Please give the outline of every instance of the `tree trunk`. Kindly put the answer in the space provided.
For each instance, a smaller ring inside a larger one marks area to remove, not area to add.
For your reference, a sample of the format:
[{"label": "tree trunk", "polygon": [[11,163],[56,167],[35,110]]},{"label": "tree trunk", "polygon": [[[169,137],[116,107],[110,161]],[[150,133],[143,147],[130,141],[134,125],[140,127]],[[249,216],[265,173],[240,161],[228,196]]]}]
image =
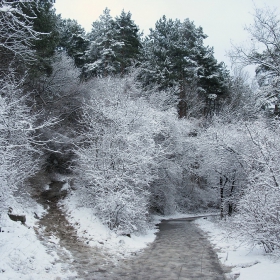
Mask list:
[{"label": "tree trunk", "polygon": [[224,191],[223,180],[221,176],[220,179],[220,204],[221,202],[220,209],[220,216],[222,220],[224,217]]},{"label": "tree trunk", "polygon": [[180,100],[178,106],[178,110],[179,118],[183,118],[186,117],[187,113],[187,109],[186,96],[185,89],[183,85],[181,83],[180,90],[180,94],[179,96]]},{"label": "tree trunk", "polygon": [[229,203],[228,208],[228,215],[231,216],[233,212],[233,205],[232,196],[235,184],[235,180],[233,180],[231,188]]}]

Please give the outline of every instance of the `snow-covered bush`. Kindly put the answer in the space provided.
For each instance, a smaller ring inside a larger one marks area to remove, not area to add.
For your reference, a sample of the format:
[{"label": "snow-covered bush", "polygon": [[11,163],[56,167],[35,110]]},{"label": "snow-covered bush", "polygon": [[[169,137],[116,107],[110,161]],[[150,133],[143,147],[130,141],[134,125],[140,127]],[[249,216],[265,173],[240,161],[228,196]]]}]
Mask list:
[{"label": "snow-covered bush", "polygon": [[239,202],[238,209],[238,214],[234,220],[234,225],[241,229],[248,242],[248,240],[254,244],[264,245],[263,246],[266,252],[279,252],[280,246],[280,222],[279,218],[280,214],[280,192],[279,187],[275,187],[267,184],[255,184],[257,185],[252,185],[247,189],[246,193]]},{"label": "snow-covered bush", "polygon": [[85,127],[84,138],[77,152],[79,159],[77,169],[85,186],[80,192],[86,204],[97,209],[99,218],[111,228],[121,233],[130,233],[136,230],[143,230],[145,224],[148,220],[147,210],[148,212],[149,184],[156,176],[156,161],[162,152],[160,146],[156,144],[153,138],[154,133],[157,129],[157,112],[151,109],[143,98],[139,98],[139,90],[127,79],[110,78],[112,79],[97,79],[90,82],[90,97],[84,110],[83,123]]},{"label": "snow-covered bush", "polygon": [[219,196],[221,212],[221,216],[231,215],[241,194],[244,190],[247,176],[245,166],[246,168],[246,162],[242,156],[250,150],[249,135],[246,131],[246,127],[241,123],[234,123],[225,125],[220,119],[214,118],[210,126],[205,131],[201,133],[197,142],[198,148],[198,157],[197,168],[195,171],[198,175],[206,179],[206,184],[211,188],[216,189],[216,195]]},{"label": "snow-covered bush", "polygon": [[149,191],[144,190],[140,193],[132,187],[130,188],[122,188],[122,186],[118,186],[121,190],[114,190],[116,189],[109,190],[105,193],[101,193],[95,198],[96,210],[103,224],[107,224],[111,230],[115,230],[119,234],[128,234],[137,231],[141,231],[145,229],[149,221],[148,204]]},{"label": "snow-covered bush", "polygon": [[[119,233],[127,233],[144,230],[149,220],[151,213],[169,214],[187,209],[194,209],[196,204],[205,206],[214,197],[205,195],[209,191],[205,188],[197,191],[197,185],[188,186],[188,168],[193,160],[192,151],[194,146],[190,135],[198,123],[186,120],[178,119],[176,109],[169,106],[162,100],[166,95],[161,96],[157,93],[148,96],[139,89],[132,75],[123,78],[95,79],[87,83],[89,91],[81,125],[83,129],[77,149],[78,158],[76,171],[79,175],[82,187],[77,190],[83,204],[95,209],[95,213],[103,223]],[[203,193],[204,197],[202,200],[198,197]],[[156,103],[154,97],[159,98]],[[190,150],[186,156],[186,149]]]},{"label": "snow-covered bush", "polygon": [[199,176],[204,176],[209,187],[217,189],[217,193],[220,197],[221,217],[224,218],[229,215],[233,215],[231,221],[233,225],[233,230],[238,227],[238,232],[242,232],[246,240],[255,244],[262,244],[267,252],[271,252],[279,249],[280,245],[280,235],[279,237],[280,224],[279,213],[280,209],[279,168],[280,164],[279,123],[276,121],[269,124],[267,120],[259,118],[253,121],[247,122],[232,122],[226,126],[220,119],[214,119],[210,126],[200,135],[197,143],[199,157],[198,166],[196,171]]},{"label": "snow-covered bush", "polygon": [[181,119],[165,114],[161,124],[161,131],[156,135],[155,140],[164,150],[164,155],[158,163],[157,167],[158,171],[158,177],[153,181],[151,191],[151,211],[162,214],[172,214],[176,212],[192,211],[206,208],[209,204],[214,205],[216,198],[213,197],[213,191],[202,184],[202,177],[197,176],[196,171],[196,167],[200,146],[199,148],[197,134],[200,129],[200,121],[192,119],[191,120]]},{"label": "snow-covered bush", "polygon": [[25,104],[25,100],[26,96],[23,94],[21,89],[23,81],[16,81],[12,74],[4,78],[0,79],[0,159],[1,163],[0,172],[0,208],[2,209],[8,206],[10,196],[17,188],[22,185],[25,179],[36,171],[38,167],[38,162],[34,156],[37,152],[34,147],[34,143],[33,134],[35,130],[34,123],[34,118],[30,113],[30,109]]},{"label": "snow-covered bush", "polygon": [[268,128],[266,121],[257,121],[247,126],[247,130],[250,136],[250,141],[251,149],[243,156],[246,163],[246,172],[248,175],[248,182],[246,190],[238,203],[238,214],[234,220],[235,225],[241,229],[244,235],[256,244],[262,244],[267,252],[271,252],[275,250],[279,252],[280,246],[280,187],[280,161],[279,124],[277,123]]}]

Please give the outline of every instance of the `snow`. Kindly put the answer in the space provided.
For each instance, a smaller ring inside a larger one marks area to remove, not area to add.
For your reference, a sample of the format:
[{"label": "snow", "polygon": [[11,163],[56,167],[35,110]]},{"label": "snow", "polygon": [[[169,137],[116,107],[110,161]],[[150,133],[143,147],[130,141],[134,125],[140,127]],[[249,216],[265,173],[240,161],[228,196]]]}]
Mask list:
[{"label": "snow", "polygon": [[239,232],[235,232],[234,236],[230,236],[220,223],[215,222],[211,219],[199,219],[194,222],[205,232],[206,232],[212,245],[215,249],[222,264],[228,267],[232,267],[231,272],[227,275],[229,279],[236,279],[235,277],[239,276],[237,279],[239,280],[280,280],[280,260],[268,255],[266,255],[261,247],[253,247],[249,244],[246,244],[237,238]]},{"label": "snow", "polygon": [[[25,226],[18,222],[11,221],[8,216],[2,215],[1,219],[0,246],[0,252],[1,256],[0,265],[0,280],[17,279],[29,280],[42,279],[67,279],[75,274],[70,272],[67,267],[58,262],[58,256],[55,251],[56,246],[59,246],[59,239],[51,235],[48,242],[52,244],[54,250],[48,250],[38,239],[34,229],[36,226],[36,220],[32,214],[34,210],[38,216],[44,215],[44,209],[38,205],[36,209],[24,209],[28,221]],[[269,255],[265,255],[261,247],[252,247],[237,238],[238,232],[232,238],[220,223],[212,217],[207,219],[198,218],[195,222],[207,235],[214,248],[217,253],[222,265],[228,267],[227,271],[231,271],[227,275],[228,279],[249,280],[279,280],[280,270],[279,260]],[[145,234],[126,236],[121,236],[111,231],[104,225],[100,221],[94,214],[92,210],[79,204],[77,197],[75,195],[71,195],[59,204],[66,210],[69,220],[76,229],[79,238],[92,247],[97,247],[109,253],[108,257],[112,260],[116,260],[126,258],[144,248],[155,240],[158,229],[155,227],[147,230]],[[153,223],[157,224],[163,219],[176,219],[192,217],[198,217],[202,215],[211,215],[214,213],[200,214],[178,214],[167,216],[153,216]]]},{"label": "snow", "polygon": [[[69,276],[74,274],[68,271],[67,267],[62,267],[61,263],[56,263],[58,257],[55,251],[48,251],[46,247],[39,241],[35,232],[36,220],[33,216],[33,211],[36,210],[36,214],[39,216],[43,215],[44,211],[42,207],[38,206],[34,210],[26,209],[24,214],[26,215],[26,226],[18,222],[11,221],[8,216],[3,213],[0,220],[1,231],[0,234],[0,253],[1,257],[0,262],[0,280],[16,279],[31,280],[44,279],[48,280],[63,279],[68,279]],[[56,244],[59,242],[53,237],[48,241]]]},{"label": "snow", "polygon": [[201,217],[217,215],[217,213],[215,212],[211,212],[203,213],[201,212],[196,214],[192,213],[176,213],[171,215],[159,216],[153,216],[156,221],[157,219],[159,223],[162,219],[166,220],[182,219],[186,218]]},{"label": "snow", "polygon": [[0,7],[0,12],[12,12],[17,10],[11,7],[13,6],[7,5],[2,5],[4,6]]},{"label": "snow", "polygon": [[[155,240],[158,229],[156,227],[149,229],[147,229],[145,233],[137,235],[132,233],[130,237],[122,235],[118,235],[110,230],[107,226],[103,225],[99,219],[94,214],[93,210],[79,205],[78,198],[73,194],[65,199],[60,205],[65,209],[68,216],[68,220],[75,228],[80,239],[92,247],[99,247],[110,253],[111,260],[116,260],[125,258],[144,248]],[[156,219],[154,223],[158,223]]]}]

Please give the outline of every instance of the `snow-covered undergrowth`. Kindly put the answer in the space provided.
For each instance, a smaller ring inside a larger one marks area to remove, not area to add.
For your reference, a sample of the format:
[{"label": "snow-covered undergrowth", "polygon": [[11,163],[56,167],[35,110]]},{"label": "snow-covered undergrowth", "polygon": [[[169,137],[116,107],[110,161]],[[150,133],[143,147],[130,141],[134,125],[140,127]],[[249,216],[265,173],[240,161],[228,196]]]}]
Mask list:
[{"label": "snow-covered undergrowth", "polygon": [[244,243],[241,238],[238,238],[238,231],[235,232],[234,236],[229,236],[228,232],[221,227],[222,226],[211,219],[199,219],[194,222],[205,232],[206,232],[212,245],[216,250],[221,263],[228,267],[232,267],[231,272],[227,274],[227,279],[250,280],[276,280],[280,279],[280,260],[269,255],[265,255],[263,248],[257,246],[253,247],[248,243]]},{"label": "snow-covered undergrowth", "polygon": [[118,260],[129,256],[146,247],[150,243],[154,241],[156,237],[156,233],[158,230],[155,226],[151,226],[151,228],[147,228],[146,232],[142,234],[132,234],[129,236],[116,234],[115,232],[109,229],[106,225],[102,224],[99,218],[95,214],[93,209],[85,207],[80,202],[79,198],[74,193],[59,204],[66,210],[68,220],[74,227],[77,231],[78,237],[91,247],[97,247],[109,253],[110,260]]},{"label": "snow-covered undergrowth", "polygon": [[123,78],[106,78],[92,79],[86,86],[89,92],[87,102],[83,109],[83,114],[81,118],[81,125],[84,129],[80,142],[75,151],[76,157],[73,167],[73,172],[76,177],[76,189],[77,197],[84,206],[94,209],[97,217],[114,232],[120,235],[130,234],[143,231],[148,227],[151,214],[172,214],[177,211],[182,212],[205,209],[218,206],[216,185],[208,187],[204,175],[199,173],[200,161],[204,155],[200,154],[197,134],[202,125],[201,120],[178,119],[175,100],[171,102],[168,92],[157,93],[157,92],[146,94],[141,88],[135,76],[131,75]]},{"label": "snow-covered undergrowth", "polygon": [[[1,213],[0,224],[1,228],[0,237],[0,279],[4,280],[13,279],[39,280],[46,279],[50,280],[61,279],[66,279],[74,273],[68,271],[67,267],[63,267],[60,263],[56,263],[58,258],[56,251],[50,251],[39,241],[35,231],[36,225],[36,220],[34,217],[34,211],[39,216],[44,214],[44,209],[37,204],[36,207],[25,208],[23,213],[20,206],[15,203],[11,206],[13,206],[15,214],[22,214],[26,215],[26,224],[24,225],[19,222],[11,221],[6,213]],[[58,243],[58,240],[54,240],[51,236],[48,243]]]}]

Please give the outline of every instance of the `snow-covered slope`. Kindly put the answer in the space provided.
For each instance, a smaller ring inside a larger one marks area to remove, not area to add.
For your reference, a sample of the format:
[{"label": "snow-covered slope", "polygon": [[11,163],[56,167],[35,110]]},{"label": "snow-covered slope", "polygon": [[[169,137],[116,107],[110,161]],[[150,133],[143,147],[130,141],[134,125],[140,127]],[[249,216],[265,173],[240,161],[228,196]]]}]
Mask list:
[{"label": "snow-covered slope", "polygon": [[[26,224],[24,225],[19,222],[15,222],[10,220],[7,214],[2,213],[0,221],[1,228],[0,237],[0,280],[6,280],[10,279],[13,280],[20,279],[33,280],[44,279],[48,280],[57,279],[68,279],[69,275],[75,275],[69,271],[67,267],[57,262],[58,258],[56,251],[50,249],[58,246],[56,238],[50,237],[48,242],[51,246],[44,246],[38,239],[38,237],[35,232],[36,228],[36,220],[33,216],[31,209],[26,209],[25,213],[26,217]],[[36,210],[37,215],[43,214],[43,209],[38,206]]]},{"label": "snow-covered slope", "polygon": [[223,265],[230,267],[232,267],[231,272],[227,275],[228,279],[249,280],[280,280],[280,261],[269,255],[264,255],[264,250],[260,247],[253,247],[237,239],[238,234],[237,231],[234,237],[230,237],[226,231],[222,229],[220,225],[208,219],[199,219],[194,222],[205,232],[206,232],[210,240],[217,252],[220,260]]}]

